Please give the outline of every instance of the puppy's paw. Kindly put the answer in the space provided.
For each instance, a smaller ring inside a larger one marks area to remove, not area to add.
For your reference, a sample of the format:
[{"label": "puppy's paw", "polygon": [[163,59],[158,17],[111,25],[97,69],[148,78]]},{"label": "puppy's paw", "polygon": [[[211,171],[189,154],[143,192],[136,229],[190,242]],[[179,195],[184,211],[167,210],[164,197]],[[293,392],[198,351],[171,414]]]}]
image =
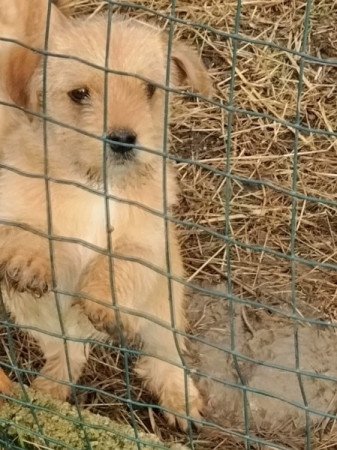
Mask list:
[{"label": "puppy's paw", "polygon": [[106,333],[110,335],[114,335],[116,322],[115,313],[113,309],[108,306],[102,305],[97,303],[92,300],[84,299],[76,302],[76,306],[79,306],[84,314],[88,317],[95,329]]},{"label": "puppy's paw", "polygon": [[[162,394],[160,398],[160,404],[167,409],[173,411],[173,413],[163,412],[171,428],[177,426],[185,432],[188,428],[188,424],[189,420],[197,426],[201,419],[201,411],[203,406],[203,402],[197,389],[189,378],[188,383],[188,393],[185,397],[185,387],[184,383],[176,380],[168,380],[166,384],[164,385]],[[185,418],[180,416],[190,417],[190,419]],[[174,412],[178,414],[176,416]]]},{"label": "puppy's paw", "polygon": [[[165,362],[165,371],[158,369],[157,376],[154,374],[149,378],[150,371],[148,366],[152,363],[150,359],[143,359],[138,363],[136,373],[145,380],[145,385],[157,395],[159,396],[159,404],[168,411],[162,411],[171,428],[177,426],[185,432],[190,421],[196,426],[200,425],[201,418],[201,412],[203,408],[203,402],[200,393],[189,376],[187,379],[187,391],[185,388],[185,377],[182,369],[174,366],[168,366]],[[164,377],[160,376],[164,373]]]},{"label": "puppy's paw", "polygon": [[49,394],[53,398],[61,401],[65,401],[69,398],[71,391],[70,386],[56,382],[39,376],[34,380],[32,384],[32,388],[37,391]]},{"label": "puppy's paw", "polygon": [[19,292],[28,292],[37,297],[41,297],[49,291],[51,286],[51,272],[49,259],[38,254],[34,254],[34,251],[28,251],[22,248],[12,248],[3,249],[0,255],[0,279],[3,280],[8,290],[15,290]]}]

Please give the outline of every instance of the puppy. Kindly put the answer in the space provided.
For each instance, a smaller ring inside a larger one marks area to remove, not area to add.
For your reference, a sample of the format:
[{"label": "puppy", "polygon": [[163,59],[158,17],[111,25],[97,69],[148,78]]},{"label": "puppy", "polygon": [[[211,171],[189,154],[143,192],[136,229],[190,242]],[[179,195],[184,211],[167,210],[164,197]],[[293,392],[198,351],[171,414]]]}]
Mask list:
[{"label": "puppy", "polygon": [[[175,226],[164,218],[165,212],[176,202],[177,186],[173,170],[163,157],[165,117],[165,89],[167,58],[167,39],[160,30],[134,20],[113,19],[107,46],[108,20],[104,15],[86,21],[65,18],[55,6],[51,7],[48,50],[53,56],[44,57],[23,47],[11,45],[3,58],[1,73],[1,89],[18,108],[7,108],[6,125],[2,130],[0,141],[3,167],[0,180],[0,275],[5,291],[5,304],[19,325],[29,328],[43,351],[46,362],[33,386],[60,399],[68,398],[71,384],[78,380],[88,355],[86,339],[103,337],[95,328],[107,326],[141,336],[145,354],[137,363],[136,372],[158,399],[170,423],[186,427],[185,412],[198,420],[201,406],[200,394],[188,376],[186,383],[181,357],[185,349],[184,340],[179,333],[185,331],[183,278],[184,273]],[[211,91],[209,78],[203,65],[194,51],[181,43],[174,43],[171,56],[171,80],[174,85],[189,84],[205,96]],[[34,0],[34,6],[24,16],[25,44],[41,48],[45,45],[46,1]],[[27,11],[26,0],[13,0],[19,11]],[[185,400],[185,384],[188,391],[188,406]],[[104,73],[104,66],[115,72]]]}]

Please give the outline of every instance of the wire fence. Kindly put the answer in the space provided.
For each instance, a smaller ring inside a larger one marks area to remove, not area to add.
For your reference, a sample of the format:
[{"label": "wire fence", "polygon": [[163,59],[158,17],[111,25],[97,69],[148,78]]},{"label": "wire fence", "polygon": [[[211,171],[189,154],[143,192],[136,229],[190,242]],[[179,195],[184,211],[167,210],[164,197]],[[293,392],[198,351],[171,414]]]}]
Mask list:
[{"label": "wire fence", "polygon": [[[331,129],[313,128],[302,124],[301,103],[304,86],[304,70],[307,63],[337,67],[337,60],[319,58],[308,54],[308,42],[311,24],[312,0],[307,0],[303,14],[303,31],[300,50],[283,47],[273,42],[245,36],[239,29],[243,1],[237,1],[234,29],[229,33],[206,24],[183,20],[176,14],[177,0],[172,0],[169,13],[163,14],[142,5],[126,2],[116,2],[108,0],[107,5],[107,33],[104,68],[73,55],[49,52],[51,5],[49,0],[43,50],[34,48],[43,58],[43,90],[41,112],[33,111],[9,101],[0,101],[1,106],[23,111],[31,116],[43,119],[44,174],[34,174],[0,161],[1,171],[8,171],[26,179],[42,180],[45,184],[48,228],[45,233],[26,224],[0,218],[0,224],[23,230],[48,240],[52,275],[51,290],[55,299],[61,334],[49,333],[63,340],[73,400],[78,417],[66,417],[56,411],[48,412],[73,422],[81,431],[84,449],[98,448],[91,438],[92,425],[86,421],[77,393],[90,388],[72,381],[69,342],[88,343],[119,351],[122,356],[126,389],[125,397],[115,394],[114,399],[127,406],[134,435],[124,436],[137,448],[167,448],[166,444],[155,443],[150,444],[143,438],[137,418],[139,408],[162,408],[141,401],[133,395],[131,370],[132,360],[144,354],[144,350],[136,350],[129,346],[125,336],[122,317],[128,314],[153,320],[143,312],[131,310],[119,304],[115,291],[114,264],[122,259],[142,265],[167,278],[170,306],[171,324],[157,323],[172,332],[182,361],[178,366],[184,369],[185,395],[185,418],[190,419],[188,378],[192,374],[242,392],[242,405],[243,425],[242,430],[214,423],[205,417],[200,420],[202,425],[220,431],[236,440],[246,449],[263,448],[297,448],[273,441],[254,430],[254,416],[250,402],[251,394],[277,399],[304,412],[305,426],[303,446],[306,450],[314,449],[312,418],[337,420],[332,408],[328,411],[311,406],[306,393],[307,379],[337,383],[337,377],[317,371],[302,369],[299,330],[302,325],[336,329],[335,322],[303,316],[299,311],[297,290],[299,265],[322,270],[337,271],[337,264],[325,260],[319,261],[301,256],[297,252],[297,231],[300,201],[337,208],[337,201],[300,192],[298,188],[299,144],[300,134],[337,138],[337,132]],[[168,25],[168,42],[165,86],[159,86],[165,91],[163,140],[161,151],[136,145],[137,150],[159,155],[163,158],[162,172],[163,214],[139,202],[112,195],[109,189],[109,178],[106,157],[102,158],[103,191],[73,180],[57,179],[50,171],[49,136],[48,128],[51,124],[86,135],[101,142],[105,156],[109,142],[107,138],[60,121],[48,113],[47,93],[50,81],[46,74],[49,58],[70,59],[104,72],[104,131],[108,130],[109,89],[108,85],[109,75],[114,74],[146,80],[138,74],[116,71],[109,68],[110,39],[113,26],[112,17],[116,7],[125,6],[133,11],[142,11],[166,20]],[[224,170],[216,169],[207,163],[173,155],[169,150],[169,104],[171,94],[187,96],[185,92],[170,87],[171,57],[176,26],[183,25],[213,34],[231,42],[232,56],[228,98],[220,100],[189,92],[188,94],[226,114],[227,120],[223,148]],[[61,302],[68,296],[98,303],[97,299],[70,291],[58,285],[55,267],[55,245],[60,242],[75,244],[108,258],[112,308],[116,315],[118,345],[104,344],[95,340],[69,337],[63,323]],[[262,112],[240,108],[235,105],[238,49],[241,44],[268,47],[298,58],[296,113],[291,121]],[[240,176],[233,169],[233,123],[235,115],[266,119],[293,131],[293,139],[291,188],[287,189],[264,179]],[[233,197],[233,183],[243,183],[248,186],[270,189],[283,194],[291,200],[290,245],[288,252],[237,240],[232,232],[231,209]],[[225,179],[223,197],[225,216],[225,229],[221,232],[198,223],[175,218],[169,208],[167,178],[167,162],[172,162],[198,166]],[[213,289],[178,277],[172,271],[169,230],[170,223],[189,229],[198,230],[218,239],[226,246],[225,267],[226,290]],[[237,248],[273,257],[291,264],[291,309],[287,310],[271,304],[262,304],[259,300],[236,295],[232,277],[233,255]],[[109,201],[133,206],[164,220],[166,270],[160,269],[150,261],[122,256],[114,251],[111,241],[112,226],[109,207]],[[77,188],[102,198],[105,205],[106,229],[106,245],[104,249],[92,243],[55,234],[53,227],[53,211],[50,187],[51,183]],[[244,306],[261,309],[292,322],[295,363],[293,367],[256,359],[238,348],[238,333],[236,317],[238,308]],[[172,283],[177,283],[198,293],[210,296],[228,305],[230,329],[230,344],[228,348],[180,329],[176,323]],[[13,405],[28,405],[32,419],[31,428],[22,427],[21,433],[40,439],[36,446],[0,432],[0,441],[4,448],[73,448],[66,441],[51,438],[40,423],[40,413],[49,409],[39,406],[32,401],[25,385],[26,374],[38,375],[35,370],[22,367],[16,359],[16,350],[13,341],[13,330],[29,331],[31,327],[19,326],[5,315],[0,322],[7,335],[9,354],[0,364],[7,370],[13,371],[23,393],[20,399],[4,397]],[[230,357],[237,376],[237,381],[222,378],[189,366],[180,350],[179,335],[222,352]],[[301,395],[301,401],[290,400],[263,389],[259,389],[246,382],[243,364],[252,364],[289,373],[296,376]],[[192,449],[203,449],[192,426],[192,420],[188,420],[186,443]],[[0,42],[33,49],[19,40],[3,36],[0,29]],[[4,430],[8,430],[12,422],[0,418]],[[98,394],[104,390],[92,388]],[[216,448],[231,448],[217,444]]]}]

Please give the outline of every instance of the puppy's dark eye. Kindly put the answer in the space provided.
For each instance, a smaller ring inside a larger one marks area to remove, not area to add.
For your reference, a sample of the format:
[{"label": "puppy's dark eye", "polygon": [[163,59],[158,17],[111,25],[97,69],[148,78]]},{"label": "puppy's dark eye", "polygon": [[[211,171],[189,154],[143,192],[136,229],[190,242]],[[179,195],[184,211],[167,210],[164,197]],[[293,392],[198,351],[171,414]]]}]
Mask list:
[{"label": "puppy's dark eye", "polygon": [[150,83],[147,83],[146,86],[146,90],[148,98],[151,99],[154,95],[157,89],[157,88],[154,84]]},{"label": "puppy's dark eye", "polygon": [[75,89],[68,92],[68,96],[70,97],[72,101],[78,104],[82,104],[86,102],[89,99],[90,95],[89,90],[86,88],[78,88],[80,89]]}]

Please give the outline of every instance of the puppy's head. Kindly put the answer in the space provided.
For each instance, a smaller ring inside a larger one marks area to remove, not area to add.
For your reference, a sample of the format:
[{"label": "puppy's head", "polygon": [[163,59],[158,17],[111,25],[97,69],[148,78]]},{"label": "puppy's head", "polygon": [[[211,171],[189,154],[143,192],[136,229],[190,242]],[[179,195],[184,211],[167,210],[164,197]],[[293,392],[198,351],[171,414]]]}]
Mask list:
[{"label": "puppy's head", "polygon": [[[86,21],[72,20],[58,17],[57,22],[51,30],[48,50],[57,56],[49,56],[45,65],[42,57],[26,51],[26,58],[13,54],[12,66],[21,65],[23,70],[16,69],[16,89],[12,90],[12,101],[36,112],[44,110],[49,117],[65,125],[48,124],[49,154],[80,173],[87,182],[101,182],[103,161],[105,161],[112,181],[120,174],[131,174],[138,167],[151,166],[162,157],[155,154],[163,147],[163,132],[165,124],[165,91],[167,64],[167,41],[161,31],[144,24],[131,20],[114,19],[111,25],[110,39],[107,40],[108,21],[104,16]],[[208,75],[199,57],[182,43],[175,43],[172,48],[170,64],[171,68],[170,78],[173,86],[189,83],[193,89],[209,96],[211,89]],[[33,118],[34,126],[42,128],[42,120]],[[104,153],[102,139],[108,138]],[[47,90],[43,94],[44,82]]]}]

